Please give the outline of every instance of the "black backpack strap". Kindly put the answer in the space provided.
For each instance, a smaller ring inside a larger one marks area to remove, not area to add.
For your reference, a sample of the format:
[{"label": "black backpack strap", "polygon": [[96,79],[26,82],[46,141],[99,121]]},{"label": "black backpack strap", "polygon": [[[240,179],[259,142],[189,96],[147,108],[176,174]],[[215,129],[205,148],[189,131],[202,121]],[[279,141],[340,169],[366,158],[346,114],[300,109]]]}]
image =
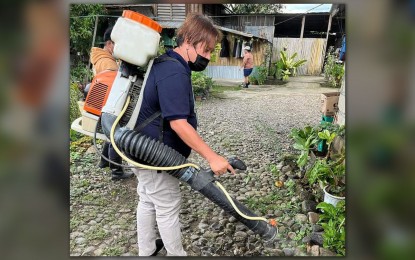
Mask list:
[{"label": "black backpack strap", "polygon": [[146,119],[146,120],[136,127],[133,129],[136,131],[140,131],[151,122],[155,119],[161,115],[161,111],[158,111],[156,112],[152,115]]},{"label": "black backpack strap", "polygon": [[[145,127],[151,122],[155,119],[160,116],[159,139],[160,142],[163,142],[164,132],[164,119],[161,115],[161,111],[157,111],[143,122],[141,124],[134,128],[134,130],[139,131],[140,131]],[[178,60],[173,58],[166,55],[162,55],[154,59],[153,65],[154,64],[156,64],[167,61],[172,61],[180,63]]]}]

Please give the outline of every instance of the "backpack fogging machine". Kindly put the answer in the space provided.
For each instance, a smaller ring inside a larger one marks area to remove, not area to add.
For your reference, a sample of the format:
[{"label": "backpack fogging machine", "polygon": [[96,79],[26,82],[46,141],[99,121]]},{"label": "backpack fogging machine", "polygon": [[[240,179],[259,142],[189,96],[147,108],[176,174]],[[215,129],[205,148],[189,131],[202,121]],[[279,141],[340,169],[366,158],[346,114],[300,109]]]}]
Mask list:
[{"label": "backpack fogging machine", "polygon": [[[120,67],[115,77],[112,87],[107,88],[108,93],[100,94],[101,99],[97,101],[97,95],[88,94],[86,105],[89,98],[100,104],[105,104],[100,112],[100,123],[97,124],[96,131],[103,133],[111,142],[114,148],[121,157],[132,165],[142,168],[164,171],[190,186],[194,190],[202,194],[268,242],[273,241],[277,235],[276,221],[263,218],[258,216],[238,201],[230,196],[223,187],[215,178],[211,169],[202,169],[197,165],[187,162],[186,158],[176,151],[157,140],[151,138],[134,129],[138,117],[147,78],[153,64],[159,58],[151,59],[157,55],[159,43],[161,28],[156,22],[147,17],[132,11],[124,11],[122,17],[118,18],[111,35],[111,39],[115,42],[114,51],[114,56],[121,60]],[[246,165],[242,161],[236,158],[230,158],[229,162],[235,169],[246,170]],[[136,160],[147,163],[148,165],[138,164]],[[146,74],[142,69],[147,65]],[[93,85],[89,91],[93,91]]]}]

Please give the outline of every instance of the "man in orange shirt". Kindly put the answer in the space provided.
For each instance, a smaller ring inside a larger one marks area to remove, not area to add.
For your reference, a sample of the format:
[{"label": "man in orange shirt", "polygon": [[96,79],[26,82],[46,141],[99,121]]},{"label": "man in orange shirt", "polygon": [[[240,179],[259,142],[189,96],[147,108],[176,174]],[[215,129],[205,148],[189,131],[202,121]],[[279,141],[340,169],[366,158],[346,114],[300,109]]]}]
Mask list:
[{"label": "man in orange shirt", "polygon": [[[91,48],[90,59],[93,66],[93,72],[94,76],[98,74],[103,73],[107,71],[118,71],[119,66],[118,65],[115,58],[113,56],[114,43],[111,39],[111,35],[113,27],[109,27],[104,34],[104,40],[105,44],[103,48],[93,47]],[[112,171],[112,180],[117,180],[129,178],[133,176],[133,173],[129,172],[124,172],[123,167],[107,162],[102,156],[98,166],[100,168],[104,168],[109,166]],[[103,149],[103,154],[110,159],[118,164],[122,164],[122,158],[118,155],[109,142],[105,142]],[[86,88],[86,93],[90,90]]]},{"label": "man in orange shirt", "polygon": [[241,69],[243,69],[244,75],[244,84],[245,84],[244,88],[248,88],[249,83],[250,84],[248,76],[252,73],[253,67],[253,55],[252,55],[250,46],[245,46],[244,49],[244,56],[242,64]]}]

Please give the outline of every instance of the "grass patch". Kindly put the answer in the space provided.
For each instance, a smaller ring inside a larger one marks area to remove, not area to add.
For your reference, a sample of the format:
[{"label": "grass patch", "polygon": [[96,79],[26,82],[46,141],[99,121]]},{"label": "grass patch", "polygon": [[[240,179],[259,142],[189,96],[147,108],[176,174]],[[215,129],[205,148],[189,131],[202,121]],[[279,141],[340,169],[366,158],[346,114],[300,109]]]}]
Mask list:
[{"label": "grass patch", "polygon": [[269,210],[275,210],[280,208],[280,206],[275,202],[280,199],[281,199],[281,195],[273,192],[263,197],[257,197],[251,196],[253,197],[248,197],[246,201],[248,208],[250,208],[254,210],[259,210],[262,214],[266,214]]},{"label": "grass patch", "polygon": [[86,238],[89,240],[102,240],[108,237],[109,233],[108,233],[102,228],[98,228],[90,231],[89,230],[87,234],[86,232]]},{"label": "grass patch", "polygon": [[70,231],[72,231],[80,225],[81,221],[76,217],[72,217],[70,220]]},{"label": "grass patch", "polygon": [[215,85],[209,90],[210,96],[211,96],[215,98],[224,99],[226,98],[226,95],[223,93],[226,91],[239,91],[243,88],[240,86],[225,86]]},{"label": "grass patch", "polygon": [[121,248],[117,247],[107,247],[109,248],[105,248],[102,253],[103,256],[120,256],[122,254],[123,250]]},{"label": "grass patch", "polygon": [[210,93],[213,94],[219,94],[224,92],[225,91],[238,91],[242,89],[242,87],[240,86],[227,86],[215,85],[210,89]]}]

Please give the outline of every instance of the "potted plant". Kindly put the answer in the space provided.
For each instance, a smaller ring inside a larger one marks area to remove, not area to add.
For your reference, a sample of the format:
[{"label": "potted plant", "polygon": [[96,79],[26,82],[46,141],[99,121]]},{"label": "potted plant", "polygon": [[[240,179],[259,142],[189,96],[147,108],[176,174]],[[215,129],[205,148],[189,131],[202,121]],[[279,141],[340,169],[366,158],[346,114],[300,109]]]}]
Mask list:
[{"label": "potted plant", "polygon": [[336,205],[340,201],[345,199],[345,151],[344,147],[339,155],[335,156],[335,160],[330,160],[328,157],[323,159],[316,159],[316,160],[310,170],[306,172],[306,176],[310,185],[310,186],[318,183],[320,187],[324,192],[324,201],[331,204]]},{"label": "potted plant", "polygon": [[332,142],[337,135],[337,134],[333,132],[331,133],[329,130],[325,129],[319,132],[318,133],[319,140],[318,145],[318,151],[323,153],[323,154],[327,152],[326,158],[327,157],[329,156],[330,146]]}]

